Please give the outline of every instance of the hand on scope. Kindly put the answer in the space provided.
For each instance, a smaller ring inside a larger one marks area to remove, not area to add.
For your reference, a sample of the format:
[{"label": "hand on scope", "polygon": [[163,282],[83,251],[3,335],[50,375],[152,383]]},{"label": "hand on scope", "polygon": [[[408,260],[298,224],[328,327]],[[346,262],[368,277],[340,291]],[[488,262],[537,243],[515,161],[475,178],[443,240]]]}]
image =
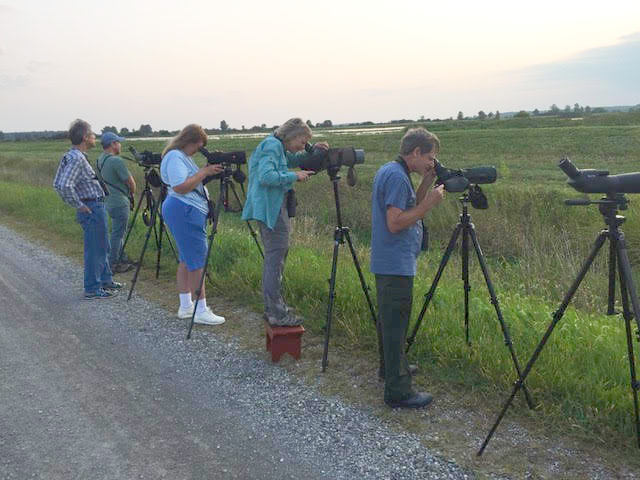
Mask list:
[{"label": "hand on scope", "polygon": [[315,174],[315,172],[306,170],[299,170],[301,171],[296,171],[295,173],[297,177],[297,181],[302,182],[306,181],[310,176]]},{"label": "hand on scope", "polygon": [[220,164],[208,164],[200,168],[200,171],[204,172],[205,174],[204,176],[205,178],[209,176],[215,175],[223,171],[224,167]]},{"label": "hand on scope", "polygon": [[319,142],[314,144],[314,147],[318,147],[324,150],[328,150],[329,149],[329,145],[328,142],[324,141],[323,142]]},{"label": "hand on scope", "polygon": [[429,202],[433,206],[439,205],[443,199],[445,195],[445,189],[443,184],[429,190],[425,196],[425,200]]}]

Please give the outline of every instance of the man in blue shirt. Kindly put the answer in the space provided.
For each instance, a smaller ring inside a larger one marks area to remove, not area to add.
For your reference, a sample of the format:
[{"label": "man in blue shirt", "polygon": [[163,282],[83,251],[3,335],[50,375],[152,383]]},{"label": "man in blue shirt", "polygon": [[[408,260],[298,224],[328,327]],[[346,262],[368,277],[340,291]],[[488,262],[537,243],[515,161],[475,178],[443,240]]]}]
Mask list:
[{"label": "man in blue shirt", "polygon": [[[411,387],[411,376],[405,353],[406,334],[411,313],[413,281],[416,271],[417,258],[423,242],[423,216],[442,201],[444,194],[444,185],[430,188],[435,178],[435,162],[439,147],[439,141],[437,137],[423,128],[409,129],[401,140],[400,154],[397,159],[382,166],[375,175],[372,196],[372,210],[371,271],[375,274],[379,315],[377,328],[382,340],[384,355],[384,371],[380,373],[385,377],[384,402],[393,408],[419,408],[427,405],[433,400],[430,394],[414,392]],[[413,189],[410,174],[415,172],[423,177],[417,191]]]}]

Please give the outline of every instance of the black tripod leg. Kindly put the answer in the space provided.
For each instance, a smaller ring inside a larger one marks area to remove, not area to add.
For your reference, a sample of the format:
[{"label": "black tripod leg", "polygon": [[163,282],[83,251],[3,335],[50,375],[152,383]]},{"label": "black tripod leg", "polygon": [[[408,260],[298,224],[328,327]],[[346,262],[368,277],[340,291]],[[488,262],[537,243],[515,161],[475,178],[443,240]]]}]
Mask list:
[{"label": "black tripod leg", "polygon": [[342,235],[343,233],[341,228],[337,227],[334,233],[334,245],[332,261],[331,275],[329,281],[329,298],[327,312],[327,318],[325,328],[325,338],[322,362],[322,372],[325,372],[328,364],[328,349],[330,334],[334,301],[335,299],[335,285],[337,268],[337,264],[339,252],[339,247],[343,240]]},{"label": "black tripod leg", "polygon": [[504,405],[498,417],[476,455],[481,456],[488,443],[492,437],[518,391],[523,385],[525,380],[557,324],[561,319],[567,307],[585,276],[608,235],[608,232],[604,231],[599,234],[596,240],[589,256],[583,265],[577,277],[574,281],[564,298],[558,310],[554,313],[553,318],[544,335],[527,364],[519,379],[515,383],[510,396]]},{"label": "black tripod leg", "polygon": [[[354,264],[356,268],[362,289],[364,294],[371,314],[371,318],[375,328],[377,329],[377,317],[373,303],[370,296],[370,289],[367,284],[358,260],[357,255],[352,243],[349,230],[345,229],[344,233],[351,253]],[[380,335],[378,335],[378,347],[381,363],[382,364],[384,357],[382,339]]]},{"label": "black tripod leg", "polygon": [[131,233],[133,229],[142,201],[145,195],[145,191],[149,187],[145,184],[145,188],[146,189],[142,191],[134,212],[131,222],[129,224],[122,247],[119,253],[118,259],[118,263],[120,263]]},{"label": "black tripod leg", "polygon": [[470,224],[463,225],[462,234],[461,250],[462,264],[462,277],[464,293],[464,314],[465,336],[467,345],[471,346],[469,335],[469,294],[470,290],[469,275],[469,249],[468,244]]},{"label": "black tripod leg", "polygon": [[159,202],[153,206],[151,217],[151,223],[147,230],[142,250],[139,259],[137,263],[136,270],[134,274],[128,296],[127,301],[129,301],[132,295],[142,264],[143,260],[148,244],[151,234],[152,228],[155,233],[155,219],[157,215],[159,206]]},{"label": "black tripod leg", "polygon": [[419,329],[428,306],[434,294],[441,276],[447,264],[451,254],[456,245],[457,239],[463,227],[461,223],[458,223],[453,232],[446,250],[442,258],[435,277],[429,290],[424,297],[425,299],[417,320],[411,334],[407,339],[407,346],[405,352],[408,352],[415,340],[415,338]]},{"label": "black tripod leg", "polygon": [[202,275],[199,283],[199,287],[196,291],[196,299],[188,330],[187,339],[191,339],[191,334],[194,324],[195,315],[204,283],[205,278],[208,274],[207,270],[214,237],[217,232],[217,228],[221,206],[222,206],[226,188],[226,184],[221,179],[220,195],[214,211],[214,219],[212,223],[211,230],[209,237],[206,257]]},{"label": "black tripod leg", "polygon": [[[469,231],[474,248],[490,295],[491,301],[493,305],[503,333],[505,344],[509,351],[517,373],[519,378],[522,378],[521,369],[514,350],[508,327],[503,317],[496,293],[493,286],[485,259],[478,241],[476,232],[472,225]],[[528,405],[530,409],[534,408],[533,402],[526,387],[522,381],[523,391]]]},{"label": "black tripod leg", "polygon": [[194,321],[197,307],[199,302],[205,277],[207,275],[207,271],[208,263],[212,246],[216,231],[215,226],[212,226],[211,232],[209,238],[206,258],[204,267],[203,268],[203,272],[200,280],[199,287],[195,292],[196,296],[196,300],[194,306],[193,312],[191,318],[187,336],[186,338],[190,340],[192,331],[194,325]]},{"label": "black tripod leg", "polygon": [[362,289],[367,301],[368,306],[370,311],[372,320],[375,326],[377,322],[377,318],[374,306],[370,296],[370,289],[367,284],[358,260],[357,255],[352,243],[350,236],[349,230],[345,228],[344,231],[344,235],[347,241],[353,260],[354,264],[356,268]]},{"label": "black tripod leg", "polygon": [[165,225],[160,214],[156,217],[159,219],[159,237],[157,253],[156,266],[156,279],[160,278],[159,277],[160,265],[162,250],[162,242],[165,231]]},{"label": "black tripod leg", "polygon": [[609,265],[608,302],[607,315],[615,315],[615,285],[617,249],[617,242],[614,234],[610,236],[609,253]]},{"label": "black tripod leg", "polygon": [[179,263],[179,260],[178,255],[170,237],[169,231],[166,227],[166,224],[164,224],[164,221],[162,215],[160,215],[160,220],[165,226],[164,229],[166,239],[169,245],[174,257],[176,261],[176,263]]},{"label": "black tripod leg", "polygon": [[[247,219],[246,223],[250,232],[251,236],[252,236],[262,258],[264,259],[264,254],[256,233],[251,224]],[[237,202],[241,209],[243,209],[243,204],[237,193],[237,192],[233,183],[230,184],[232,192]]]},{"label": "black tripod leg", "polygon": [[[635,365],[635,357],[633,347],[633,337],[631,325],[631,320],[635,316],[636,320],[639,318],[638,301],[629,261],[626,250],[626,243],[622,234],[620,232],[620,237],[616,243],[617,245],[618,261],[620,265],[620,286],[627,341],[631,383],[633,397],[638,448],[640,448],[640,413],[638,401],[638,391],[640,388],[640,384],[637,379]],[[629,308],[629,295],[633,306],[633,313]]]},{"label": "black tripod leg", "polygon": [[154,219],[152,219],[152,224],[154,235],[156,246],[156,248],[159,252],[161,241],[161,239],[159,238],[157,225],[156,224],[157,217]]}]

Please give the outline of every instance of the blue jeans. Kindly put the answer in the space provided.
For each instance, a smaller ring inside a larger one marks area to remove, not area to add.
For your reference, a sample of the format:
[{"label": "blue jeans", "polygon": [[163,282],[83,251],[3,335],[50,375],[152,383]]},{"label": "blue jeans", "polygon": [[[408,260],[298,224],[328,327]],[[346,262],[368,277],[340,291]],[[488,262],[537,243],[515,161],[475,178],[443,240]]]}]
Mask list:
[{"label": "blue jeans", "polygon": [[124,262],[128,261],[128,257],[124,251],[120,257],[120,255],[123,244],[124,237],[127,227],[130,210],[128,206],[118,206],[116,207],[106,207],[108,214],[111,219],[111,228],[109,262],[110,266],[115,266],[121,260]]},{"label": "blue jeans", "polygon": [[109,245],[107,219],[104,203],[100,201],[90,201],[85,203],[92,213],[87,213],[77,212],[76,217],[84,232],[84,287],[85,293],[94,293],[100,289],[103,284],[107,284],[113,281],[108,259]]}]

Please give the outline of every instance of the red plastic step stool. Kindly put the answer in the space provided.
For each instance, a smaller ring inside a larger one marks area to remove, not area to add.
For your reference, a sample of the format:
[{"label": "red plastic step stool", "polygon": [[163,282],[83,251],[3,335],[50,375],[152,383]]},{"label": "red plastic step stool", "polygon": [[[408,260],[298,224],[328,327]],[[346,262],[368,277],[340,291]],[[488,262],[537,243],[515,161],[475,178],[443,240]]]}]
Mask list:
[{"label": "red plastic step stool", "polygon": [[301,338],[305,330],[303,326],[272,326],[265,320],[266,338],[266,350],[271,352],[272,362],[278,362],[284,353],[288,353],[296,359],[299,359],[301,355]]}]

